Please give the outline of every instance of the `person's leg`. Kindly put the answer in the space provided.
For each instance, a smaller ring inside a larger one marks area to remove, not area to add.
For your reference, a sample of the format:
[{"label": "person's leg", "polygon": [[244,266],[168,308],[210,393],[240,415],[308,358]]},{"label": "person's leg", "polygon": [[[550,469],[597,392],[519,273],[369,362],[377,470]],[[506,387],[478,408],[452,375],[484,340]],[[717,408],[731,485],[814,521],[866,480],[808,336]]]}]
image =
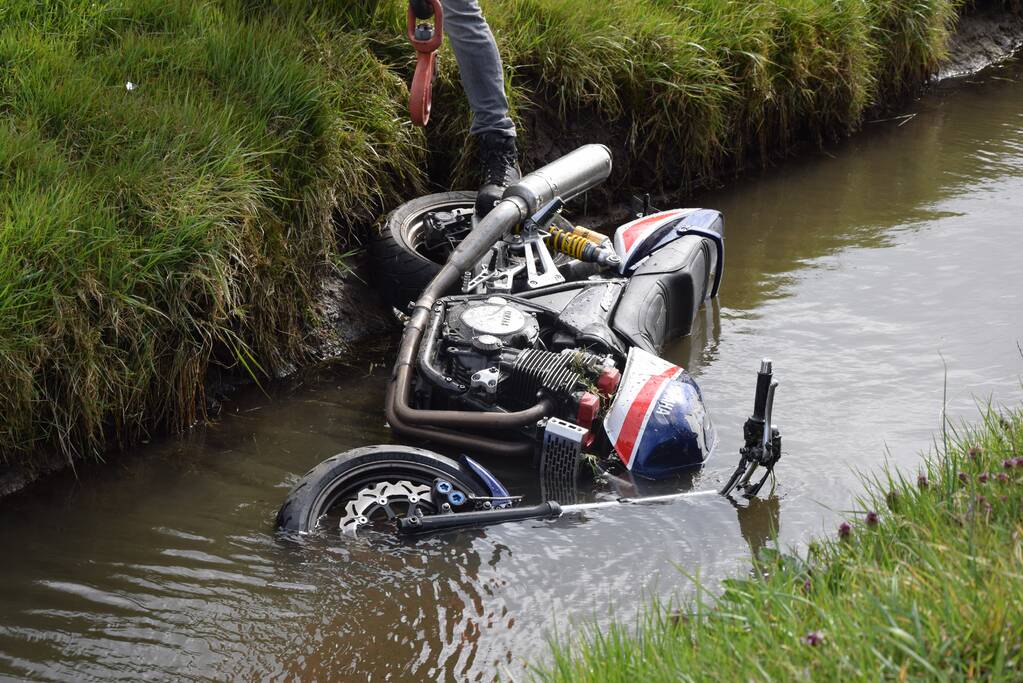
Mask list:
[{"label": "person's leg", "polygon": [[477,0],[441,0],[444,13],[445,32],[450,40],[459,68],[462,84],[473,113],[473,120],[470,132],[475,135],[494,133],[504,136],[516,136],[514,124],[508,114],[508,102],[505,94],[503,69],[500,56],[492,33],[483,15]]},{"label": "person's leg", "polygon": [[477,195],[476,212],[481,217],[487,214],[502,197],[507,186],[519,179],[515,126],[508,114],[508,103],[504,89],[503,67],[494,37],[483,15],[477,0],[442,0],[445,31],[451,42],[458,64],[462,83],[473,114],[473,120],[470,131],[476,138],[481,169],[482,183]]}]

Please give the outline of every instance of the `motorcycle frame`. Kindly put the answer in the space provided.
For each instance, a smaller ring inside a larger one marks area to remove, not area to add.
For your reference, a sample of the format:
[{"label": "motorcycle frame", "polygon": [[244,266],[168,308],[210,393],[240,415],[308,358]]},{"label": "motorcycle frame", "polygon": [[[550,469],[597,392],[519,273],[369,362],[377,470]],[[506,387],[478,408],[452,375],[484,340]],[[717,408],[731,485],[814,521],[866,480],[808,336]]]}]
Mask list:
[{"label": "motorcycle frame", "polygon": [[551,406],[546,399],[527,409],[514,412],[416,409],[410,405],[411,384],[422,339],[437,301],[462,278],[463,273],[473,268],[494,244],[515,227],[557,196],[567,201],[591,189],[608,178],[612,168],[611,152],[606,146],[591,144],[582,147],[526,176],[506,190],[502,200],[474,228],[452,253],[439,272],[424,289],[414,306],[403,333],[385,400],[385,415],[393,430],[399,434],[465,449],[480,449],[501,455],[518,456],[531,454],[533,446],[526,442],[518,443],[477,435],[466,434],[455,430],[496,431],[513,430],[537,422],[550,412]]}]

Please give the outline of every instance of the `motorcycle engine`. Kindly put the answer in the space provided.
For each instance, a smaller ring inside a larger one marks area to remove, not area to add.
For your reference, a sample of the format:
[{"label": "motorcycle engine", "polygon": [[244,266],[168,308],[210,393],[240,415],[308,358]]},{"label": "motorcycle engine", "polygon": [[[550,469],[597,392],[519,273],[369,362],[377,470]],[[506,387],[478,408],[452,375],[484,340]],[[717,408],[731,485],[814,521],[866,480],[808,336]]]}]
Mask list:
[{"label": "motorcycle engine", "polygon": [[452,306],[448,313],[446,321],[445,339],[469,344],[484,355],[488,355],[505,348],[528,348],[533,346],[539,337],[540,327],[535,315],[512,305],[503,297],[491,297],[484,300],[469,301],[459,305]]},{"label": "motorcycle engine", "polygon": [[603,374],[618,373],[611,358],[573,349],[558,352],[548,352],[543,342],[542,309],[531,310],[530,305],[496,296],[475,298],[453,297],[445,300],[443,319],[436,338],[426,351],[431,357],[422,359],[433,375],[435,385],[445,386],[447,397],[483,410],[521,410],[535,405],[542,395],[554,403],[557,416],[575,423],[592,421],[600,408],[599,397],[591,391]]}]

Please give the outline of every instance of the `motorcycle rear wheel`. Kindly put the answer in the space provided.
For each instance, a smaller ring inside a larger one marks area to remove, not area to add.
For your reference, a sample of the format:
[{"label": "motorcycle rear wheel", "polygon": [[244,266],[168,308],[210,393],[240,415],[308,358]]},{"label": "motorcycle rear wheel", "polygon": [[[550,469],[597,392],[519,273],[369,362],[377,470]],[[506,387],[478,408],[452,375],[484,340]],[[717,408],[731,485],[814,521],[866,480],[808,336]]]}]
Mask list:
[{"label": "motorcycle rear wheel", "polygon": [[[404,311],[408,304],[416,300],[426,286],[440,270],[443,261],[438,256],[425,253],[424,217],[431,212],[470,209],[475,206],[476,192],[466,191],[456,191],[428,195],[414,199],[401,205],[389,214],[369,245],[369,249],[374,283],[383,297],[391,306]],[[571,230],[572,224],[559,215],[554,224],[564,229]],[[572,260],[561,254],[554,254],[555,263],[562,265]]]},{"label": "motorcycle rear wheel", "polygon": [[360,447],[326,459],[306,473],[291,491],[277,514],[276,527],[280,530],[291,532],[308,532],[314,530],[323,517],[358,497],[359,493],[382,483],[408,483],[414,486],[432,486],[436,479],[444,479],[469,495],[486,496],[490,493],[470,469],[456,461],[428,450],[397,445]]}]

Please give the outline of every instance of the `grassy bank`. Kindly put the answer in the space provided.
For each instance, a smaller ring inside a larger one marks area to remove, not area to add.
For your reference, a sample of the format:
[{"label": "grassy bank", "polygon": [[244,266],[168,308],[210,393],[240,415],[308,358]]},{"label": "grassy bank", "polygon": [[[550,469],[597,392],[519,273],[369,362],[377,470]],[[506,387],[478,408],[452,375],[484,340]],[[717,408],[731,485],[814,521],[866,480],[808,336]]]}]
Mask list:
[{"label": "grassy bank", "polygon": [[40,449],[56,447],[68,455],[97,455],[113,440],[127,444],[152,425],[184,426],[196,420],[206,370],[211,361],[274,370],[299,355],[311,291],[335,251],[335,216],[343,232],[368,222],[381,204],[394,202],[419,183],[415,137],[401,121],[403,83],[374,58],[361,34],[342,32],[348,21],[337,10],[329,22],[303,12],[268,13],[259,2],[15,0],[0,7],[0,411],[0,452],[4,459],[29,458]]},{"label": "grassy bank", "polygon": [[[511,75],[513,108],[526,129],[527,156],[537,161],[595,137],[615,148],[617,168],[613,183],[626,183],[637,177],[671,192],[782,152],[798,139],[821,141],[840,137],[858,128],[865,111],[919,88],[945,54],[945,46],[961,3],[956,0],[871,0],[843,3],[820,0],[727,1],[717,0],[613,0],[597,3],[578,0],[483,0]],[[466,110],[451,112],[448,102],[458,98],[457,70],[449,57],[439,88],[443,103],[438,127],[453,140],[469,118]],[[400,2],[382,2],[378,15],[389,33],[397,32],[403,20]]]},{"label": "grassy bank", "polygon": [[[338,260],[338,245],[364,232],[377,213],[422,189],[429,164],[438,183],[465,182],[467,118],[450,53],[446,55],[429,142],[405,123],[405,82],[411,71],[411,54],[403,39],[403,0],[14,0],[0,4],[0,441],[0,462],[29,462],[41,451],[98,457],[107,447],[132,443],[153,428],[180,428],[202,417],[203,379],[211,363],[270,374],[300,359],[317,281]],[[939,60],[958,4],[955,0],[770,1],[670,0],[492,0],[484,3],[507,63],[516,116],[525,124],[530,164],[581,142],[606,142],[616,149],[618,186],[637,180],[674,189],[784,150],[796,139],[826,140],[855,130],[865,110],[918,86]]]},{"label": "grassy bank", "polygon": [[544,681],[811,680],[1020,680],[1023,675],[1023,409],[1003,414],[988,413],[980,427],[950,436],[924,465],[918,477],[885,476],[871,483],[857,515],[837,529],[835,537],[814,542],[806,558],[772,555],[760,562],[758,578],[727,581],[723,594],[712,605],[693,605],[682,617],[654,607],[637,629],[621,626],[587,632],[580,642],[557,647],[553,665],[536,673]]}]

